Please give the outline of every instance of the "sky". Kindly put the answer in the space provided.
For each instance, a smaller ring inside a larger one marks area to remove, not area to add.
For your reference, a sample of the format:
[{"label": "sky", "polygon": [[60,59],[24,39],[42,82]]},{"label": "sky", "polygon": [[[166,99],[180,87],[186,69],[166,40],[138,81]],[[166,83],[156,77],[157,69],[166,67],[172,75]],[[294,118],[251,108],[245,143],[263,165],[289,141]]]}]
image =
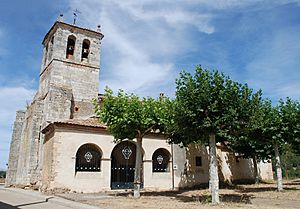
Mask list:
[{"label": "sky", "polygon": [[95,30],[100,23],[104,37],[101,48],[100,93],[106,85],[114,90],[121,89],[143,96],[158,96],[160,92],[164,92],[167,96],[173,97],[175,90],[175,80],[182,70],[193,72],[197,64],[205,68],[222,71],[236,81],[247,84],[256,90],[262,89],[264,97],[271,99],[275,104],[281,98],[290,97],[299,101],[300,92],[300,0],[194,0],[177,1],[173,0],[129,0],[125,1],[109,0],[49,0],[0,0],[0,101],[2,101],[0,112],[0,169],[6,169],[13,126],[16,110],[25,109],[32,99],[39,85],[39,73],[42,57],[42,39],[61,13],[64,14],[64,21],[69,23],[73,22],[73,11],[78,10],[77,25]]}]

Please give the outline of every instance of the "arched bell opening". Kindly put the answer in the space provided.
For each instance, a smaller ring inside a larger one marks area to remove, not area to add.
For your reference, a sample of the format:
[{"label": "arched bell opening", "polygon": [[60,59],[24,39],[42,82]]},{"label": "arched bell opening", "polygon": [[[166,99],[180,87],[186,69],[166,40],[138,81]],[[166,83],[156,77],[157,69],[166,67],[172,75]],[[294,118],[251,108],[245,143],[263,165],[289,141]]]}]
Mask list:
[{"label": "arched bell opening", "polygon": [[66,54],[66,58],[69,59],[73,59],[74,55],[75,48],[76,38],[75,36],[71,35],[68,38],[67,43]]},{"label": "arched bell opening", "polygon": [[82,48],[81,61],[85,61],[87,62],[89,57],[90,47],[90,41],[86,39],[84,40],[83,41]]}]

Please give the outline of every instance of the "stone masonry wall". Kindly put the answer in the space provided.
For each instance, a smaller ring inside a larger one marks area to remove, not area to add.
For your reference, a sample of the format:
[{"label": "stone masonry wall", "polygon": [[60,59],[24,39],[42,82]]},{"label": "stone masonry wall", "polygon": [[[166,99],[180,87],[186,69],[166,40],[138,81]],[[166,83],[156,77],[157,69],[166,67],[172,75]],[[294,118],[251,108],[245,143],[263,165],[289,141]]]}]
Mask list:
[{"label": "stone masonry wall", "polygon": [[43,115],[43,101],[39,100],[35,100],[27,109],[25,115],[24,122],[21,131],[20,138],[20,142],[18,156],[18,162],[16,176],[16,184],[23,185],[36,184],[38,176],[37,170],[38,164],[38,151],[40,136],[40,127]]},{"label": "stone masonry wall", "polygon": [[21,132],[25,116],[25,112],[23,111],[17,111],[16,114],[16,119],[14,123],[13,130],[12,138],[10,147],[9,160],[7,173],[6,178],[5,186],[15,185],[16,183],[16,174],[18,163],[19,150],[20,148]]}]

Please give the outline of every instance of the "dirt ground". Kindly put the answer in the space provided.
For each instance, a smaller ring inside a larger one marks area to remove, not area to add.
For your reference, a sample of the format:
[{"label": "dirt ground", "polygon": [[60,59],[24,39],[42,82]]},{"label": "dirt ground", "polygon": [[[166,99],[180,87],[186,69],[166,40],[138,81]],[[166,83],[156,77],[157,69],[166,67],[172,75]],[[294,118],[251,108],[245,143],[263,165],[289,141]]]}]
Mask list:
[{"label": "dirt ground", "polygon": [[0,183],[3,184],[5,183],[5,178],[0,178]]},{"label": "dirt ground", "polygon": [[65,194],[64,197],[73,200],[97,206],[104,209],[135,209],[139,208],[156,209],[192,209],[196,208],[207,209],[221,208],[228,209],[251,209],[269,209],[300,208],[300,179],[288,181],[284,181],[284,191],[280,193],[276,191],[276,186],[275,182],[253,185],[237,185],[220,189],[220,193],[221,205],[213,205],[209,203],[210,197],[207,188],[194,190],[168,191],[142,191],[140,199],[133,199],[131,191],[115,191],[107,193],[91,194]]}]

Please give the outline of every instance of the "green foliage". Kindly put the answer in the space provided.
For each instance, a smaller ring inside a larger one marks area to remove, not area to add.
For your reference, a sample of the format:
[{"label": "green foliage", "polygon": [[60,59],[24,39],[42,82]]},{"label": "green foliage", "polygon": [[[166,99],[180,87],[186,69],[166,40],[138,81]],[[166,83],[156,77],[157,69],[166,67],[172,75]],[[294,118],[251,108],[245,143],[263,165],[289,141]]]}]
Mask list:
[{"label": "green foliage", "polygon": [[281,130],[281,136],[284,140],[284,142],[289,143],[294,150],[296,152],[300,153],[300,105],[298,101],[294,101],[289,98],[286,98],[286,101],[280,100],[278,107],[281,120],[281,126],[280,124]]},{"label": "green foliage", "polygon": [[0,171],[0,178],[6,178],[6,171]]},{"label": "green foliage", "polygon": [[150,97],[144,98],[140,98],[133,94],[126,94],[123,90],[119,90],[115,96],[112,90],[107,87],[103,96],[103,100],[100,105],[97,101],[94,101],[96,115],[99,116],[101,121],[105,123],[108,127],[108,131],[114,136],[116,140],[133,139],[138,135],[142,137],[147,134],[151,132],[158,132],[163,133],[167,124],[170,126],[172,116],[171,112],[173,107],[172,102],[168,98],[162,97],[155,99]]},{"label": "green foliage", "polygon": [[[299,178],[300,176],[300,155],[295,152],[289,144],[285,144],[284,146],[283,144],[283,152],[281,156],[281,163],[283,171],[283,176],[290,179],[297,178]],[[274,164],[275,160],[273,160],[273,168],[275,168],[275,166]]]},{"label": "green foliage", "polygon": [[287,97],[286,101],[281,100],[277,106],[273,107],[270,101],[265,101],[262,105],[259,118],[260,122],[256,129],[256,138],[261,141],[265,141],[268,145],[268,146],[272,146],[276,144],[278,145],[282,154],[283,150],[283,145],[288,144],[292,145],[294,149],[299,151],[299,138],[300,128],[299,107],[299,103],[288,98]]},{"label": "green foliage", "polygon": [[245,110],[245,106],[248,106],[252,96],[252,91],[247,85],[243,85],[233,81],[227,76],[217,71],[210,71],[206,69],[202,69],[201,66],[197,66],[194,76],[187,72],[182,72],[179,79],[176,80],[177,88],[176,95],[174,121],[176,121],[176,125],[174,125],[171,137],[172,142],[187,144],[194,142],[207,143],[208,134],[215,133],[218,141],[222,141],[224,139],[229,140],[237,135],[237,132],[245,125],[243,125],[249,115]]},{"label": "green foliage", "polygon": [[249,158],[266,159],[270,159],[271,155],[273,151],[273,144],[270,144],[266,137],[270,137],[265,135],[263,131],[267,129],[266,124],[267,124],[273,127],[275,124],[269,124],[275,122],[269,117],[275,112],[272,108],[270,100],[262,100],[261,98],[262,94],[260,90],[257,93],[253,94],[251,99],[248,104],[244,106],[244,110],[247,115],[244,125],[238,133],[238,135],[231,140],[229,146],[236,152],[242,154],[244,158]]}]

